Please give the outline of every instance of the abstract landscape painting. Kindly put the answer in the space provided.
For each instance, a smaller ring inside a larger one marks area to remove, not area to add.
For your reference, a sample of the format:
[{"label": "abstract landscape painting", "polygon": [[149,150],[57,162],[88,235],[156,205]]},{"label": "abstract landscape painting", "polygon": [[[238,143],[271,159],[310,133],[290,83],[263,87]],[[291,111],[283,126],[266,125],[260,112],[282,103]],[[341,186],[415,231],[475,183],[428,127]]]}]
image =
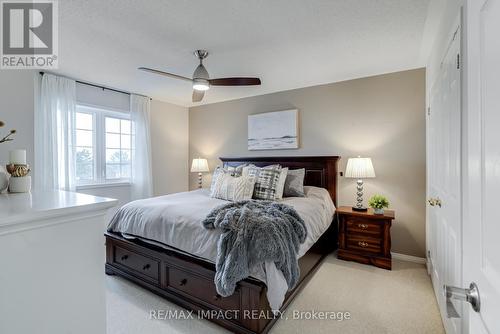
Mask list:
[{"label": "abstract landscape painting", "polygon": [[298,110],[294,109],[295,110],[289,110],[257,114],[248,116],[248,150],[267,150],[290,149],[298,149]]}]

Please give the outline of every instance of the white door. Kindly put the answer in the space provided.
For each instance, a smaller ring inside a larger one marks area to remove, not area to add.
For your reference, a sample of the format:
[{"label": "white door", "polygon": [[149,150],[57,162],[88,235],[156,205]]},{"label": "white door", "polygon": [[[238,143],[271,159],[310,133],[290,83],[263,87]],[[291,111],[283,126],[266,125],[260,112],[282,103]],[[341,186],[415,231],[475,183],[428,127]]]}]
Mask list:
[{"label": "white door", "polygon": [[466,122],[464,142],[464,213],[464,236],[463,240],[464,254],[463,271],[464,283],[468,286],[470,282],[476,282],[480,297],[480,311],[476,313],[468,303],[464,303],[464,309],[468,314],[468,322],[466,332],[473,334],[488,333],[493,334],[500,333],[500,156],[500,0],[468,0],[466,10],[467,29],[466,70],[466,103],[465,108]]},{"label": "white door", "polygon": [[443,59],[438,76],[431,89],[430,104],[430,111],[428,115],[428,176],[429,180],[428,187],[428,226],[430,239],[428,243],[432,282],[443,320],[447,333],[461,333],[461,326],[462,306],[460,302],[453,302],[454,305],[447,305],[447,301],[443,293],[443,285],[462,286],[462,245],[461,206],[461,71],[459,64],[461,39],[459,19],[450,34],[448,47]]}]

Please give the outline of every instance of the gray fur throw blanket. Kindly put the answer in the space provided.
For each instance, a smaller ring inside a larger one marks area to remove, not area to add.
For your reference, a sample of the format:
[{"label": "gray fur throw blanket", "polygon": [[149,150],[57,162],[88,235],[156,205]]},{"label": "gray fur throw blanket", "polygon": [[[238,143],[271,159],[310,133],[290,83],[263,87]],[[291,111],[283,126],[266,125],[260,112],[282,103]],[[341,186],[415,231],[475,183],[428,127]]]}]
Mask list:
[{"label": "gray fur throw blanket", "polygon": [[282,272],[290,290],[298,283],[300,272],[297,256],[299,245],[305,241],[307,234],[307,230],[303,220],[291,206],[275,202],[249,200],[245,201],[235,202],[226,204],[212,210],[202,223],[206,229],[221,229],[223,232],[218,242],[217,250],[215,284],[218,293],[225,297],[233,294],[237,283],[250,275],[250,269],[253,265],[263,263],[267,261],[274,262],[278,270]]}]

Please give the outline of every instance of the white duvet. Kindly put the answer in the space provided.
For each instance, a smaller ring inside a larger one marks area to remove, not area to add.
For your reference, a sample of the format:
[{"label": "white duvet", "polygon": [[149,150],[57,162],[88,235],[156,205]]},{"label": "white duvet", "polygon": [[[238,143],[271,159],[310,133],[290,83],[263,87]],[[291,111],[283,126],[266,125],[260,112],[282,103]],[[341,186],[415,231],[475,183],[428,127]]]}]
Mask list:
[{"label": "white duvet", "polygon": [[[205,229],[201,223],[212,209],[227,202],[219,199],[211,198],[207,189],[179,193],[131,202],[120,208],[109,224],[108,230],[114,232],[120,232],[126,237],[132,238],[136,237],[151,243],[169,246],[210,261],[214,263],[217,255],[217,244],[221,231]],[[332,221],[335,208],[330,196],[326,189],[308,186],[304,187],[306,197],[294,197],[284,198],[282,202],[293,206],[305,222],[308,231],[308,235],[304,243],[300,246],[298,256],[302,257],[327,229]],[[272,262],[253,267],[251,271],[252,276],[266,283],[268,300],[273,310],[279,310],[283,302],[288,286],[282,274]]]}]

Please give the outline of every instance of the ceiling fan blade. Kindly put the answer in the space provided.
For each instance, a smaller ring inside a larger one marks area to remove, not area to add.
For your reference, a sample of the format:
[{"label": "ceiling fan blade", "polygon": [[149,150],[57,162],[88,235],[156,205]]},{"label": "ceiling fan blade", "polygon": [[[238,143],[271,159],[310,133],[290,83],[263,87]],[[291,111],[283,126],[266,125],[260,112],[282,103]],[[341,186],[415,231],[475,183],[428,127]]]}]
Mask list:
[{"label": "ceiling fan blade", "polygon": [[229,78],[223,78],[211,79],[209,80],[210,84],[210,85],[217,86],[239,86],[256,85],[260,85],[262,81],[258,78],[244,77],[231,77]]},{"label": "ceiling fan blade", "polygon": [[199,102],[203,99],[205,91],[193,90],[192,98],[192,102]]},{"label": "ceiling fan blade", "polygon": [[148,72],[165,76],[169,77],[183,80],[187,81],[192,82],[192,79],[182,76],[166,72],[158,70],[145,67],[139,67],[138,70],[144,71]]}]

